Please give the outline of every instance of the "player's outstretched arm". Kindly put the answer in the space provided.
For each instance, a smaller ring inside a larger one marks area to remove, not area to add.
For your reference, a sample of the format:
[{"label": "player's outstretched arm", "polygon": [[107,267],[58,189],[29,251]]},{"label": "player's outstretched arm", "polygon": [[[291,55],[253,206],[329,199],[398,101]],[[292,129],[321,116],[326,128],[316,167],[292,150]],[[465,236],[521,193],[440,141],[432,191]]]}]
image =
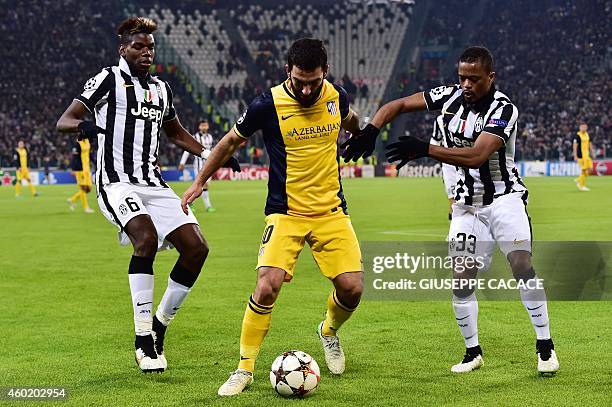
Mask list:
[{"label": "player's outstretched arm", "polygon": [[233,128],[219,141],[208,157],[202,169],[197,175],[195,180],[183,195],[181,204],[184,212],[188,214],[188,205],[193,202],[201,195],[203,186],[214,173],[226,163],[233,158],[232,156],[235,151],[244,140],[244,139],[237,135]]},{"label": "player's outstretched arm", "polygon": [[382,106],[376,113],[370,123],[374,126],[379,129],[383,127],[395,119],[398,114],[426,110],[427,108],[423,91],[409,96],[391,101]]},{"label": "player's outstretched arm", "polygon": [[356,112],[349,108],[349,114],[341,123],[342,128],[348,132],[352,135],[356,135],[360,133],[359,120],[359,116]]},{"label": "player's outstretched arm", "polygon": [[[178,117],[174,117],[173,119],[164,123],[163,127],[166,133],[173,143],[189,153],[199,156],[207,160],[211,152],[212,151],[206,149],[198,142],[190,134],[180,123]],[[240,172],[240,166],[238,160],[231,156],[221,165],[224,167],[231,168],[236,172]]]},{"label": "player's outstretched arm", "polygon": [[79,132],[78,125],[85,120],[88,110],[82,102],[75,100],[73,100],[71,104],[61,116],[58,121],[56,125],[56,129],[60,132],[65,133],[74,133]]},{"label": "player's outstretched arm", "polygon": [[484,131],[478,138],[473,147],[459,148],[448,148],[430,144],[415,137],[400,137],[399,141],[388,146],[386,156],[389,162],[399,161],[396,167],[398,170],[410,161],[420,158],[428,156],[441,162],[453,165],[475,169],[480,167],[486,162],[490,155],[499,150],[503,145],[503,139],[498,136]]},{"label": "player's outstretched arm", "polygon": [[382,127],[391,122],[398,114],[415,111],[425,110],[427,107],[423,93],[423,91],[404,98],[394,100],[382,106],[376,113],[374,117],[369,124],[364,127],[358,134],[355,134],[340,147],[346,147],[342,155],[345,162],[356,161],[361,157],[365,158],[371,155],[375,148],[376,140]]},{"label": "player's outstretched arm", "polygon": [[61,116],[56,124],[56,128],[59,132],[68,133],[79,133],[78,139],[80,140],[84,138],[92,139],[96,138],[98,133],[105,133],[104,129],[97,127],[95,123],[84,120],[89,112],[83,103],[77,100],[73,100],[71,104]]},{"label": "player's outstretched arm", "polygon": [[199,157],[204,149],[204,148],[182,125],[177,115],[173,119],[163,123],[163,129],[173,144],[190,153]]},{"label": "player's outstretched arm", "polygon": [[477,139],[473,147],[465,148],[448,148],[440,146],[431,145],[429,148],[429,156],[443,163],[475,169],[483,165],[492,154],[500,149],[504,144],[503,140],[499,137],[493,134],[483,131]]}]

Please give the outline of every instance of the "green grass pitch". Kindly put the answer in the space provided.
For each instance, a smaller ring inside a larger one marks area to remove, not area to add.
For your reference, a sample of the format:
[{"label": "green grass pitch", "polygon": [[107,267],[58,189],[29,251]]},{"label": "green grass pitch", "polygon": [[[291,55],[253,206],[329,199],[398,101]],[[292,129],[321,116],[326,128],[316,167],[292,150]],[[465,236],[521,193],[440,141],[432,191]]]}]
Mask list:
[{"label": "green grass pitch", "polygon": [[[550,302],[551,328],[562,368],[554,378],[543,378],[536,374],[535,336],[521,302],[480,302],[480,337],[486,364],[481,370],[465,375],[452,375],[448,369],[462,357],[464,345],[454,321],[450,303],[365,301],[340,333],[347,358],[347,372],[341,377],[332,377],[325,369],[323,355],[315,330],[323,315],[331,284],[320,275],[307,249],[301,256],[293,282],[284,286],[274,311],[271,330],[261,351],[253,386],[238,398],[219,399],[215,392],[236,366],[242,315],[256,278],[254,270],[263,225],[263,208],[266,190],[263,182],[213,182],[210,195],[219,212],[206,214],[199,199],[195,211],[212,249],[201,276],[167,334],[167,355],[171,369],[162,375],[141,375],[133,360],[133,331],[127,272],[131,249],[118,247],[115,228],[101,216],[92,194],[89,199],[96,214],[69,211],[65,202],[76,186],[40,187],[41,197],[31,198],[24,187],[23,198],[15,200],[12,188],[0,187],[1,248],[0,253],[0,386],[67,387],[70,399],[60,405],[81,406],[174,406],[209,405],[243,406],[310,405],[348,406],[467,405],[610,405],[612,398],[612,330],[609,302]],[[440,179],[360,179],[343,181],[355,230],[362,241],[443,239],[447,231],[446,201]],[[571,178],[527,178],[535,240],[612,240],[612,177],[593,177],[588,180],[591,192],[578,192]],[[323,368],[320,387],[310,399],[295,401],[279,398],[270,386],[268,377],[269,365],[280,352],[295,348],[311,353]],[[160,299],[177,252],[160,252],[155,263],[156,302]],[[176,183],[173,188],[180,194],[189,185]],[[41,403],[19,401],[14,406],[37,405]]]}]

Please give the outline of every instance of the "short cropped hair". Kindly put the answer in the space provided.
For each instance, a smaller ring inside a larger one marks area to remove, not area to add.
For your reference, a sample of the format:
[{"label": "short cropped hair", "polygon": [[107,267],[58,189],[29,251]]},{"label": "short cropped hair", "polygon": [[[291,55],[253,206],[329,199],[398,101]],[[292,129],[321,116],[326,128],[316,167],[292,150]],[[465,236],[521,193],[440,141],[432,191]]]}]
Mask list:
[{"label": "short cropped hair", "polygon": [[312,71],[319,67],[326,69],[327,67],[327,52],[323,43],[321,40],[310,38],[303,38],[294,42],[289,49],[287,55],[287,63],[290,70],[294,66],[307,71]]},{"label": "short cropped hair", "polygon": [[493,71],[493,57],[490,51],[486,47],[480,46],[470,46],[464,50],[459,59],[459,62],[475,63],[480,62],[486,70],[488,74]]},{"label": "short cropped hair", "polygon": [[117,29],[117,34],[119,38],[121,44],[125,44],[129,43],[132,39],[133,35],[142,33],[147,34],[151,34],[157,29],[157,25],[155,21],[149,18],[145,17],[131,17],[121,22]]}]

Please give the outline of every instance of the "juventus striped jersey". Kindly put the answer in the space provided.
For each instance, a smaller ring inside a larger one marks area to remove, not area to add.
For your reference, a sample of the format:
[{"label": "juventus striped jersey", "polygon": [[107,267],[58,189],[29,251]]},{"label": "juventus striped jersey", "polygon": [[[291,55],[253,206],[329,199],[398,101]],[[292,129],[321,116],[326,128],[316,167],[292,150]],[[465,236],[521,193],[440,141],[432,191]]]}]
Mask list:
[{"label": "juventus striped jersey", "polygon": [[448,148],[447,139],[445,132],[444,126],[443,115],[439,115],[434,122],[434,125],[430,142],[431,145],[442,146]]},{"label": "juventus striped jersey", "polygon": [[[194,139],[202,145],[204,149],[211,150],[213,146],[214,142],[213,136],[209,133],[202,134],[198,131],[197,133],[193,134]],[[203,167],[205,160],[199,156],[194,156],[194,161],[193,163],[195,172],[199,172]],[[190,154],[188,151],[184,151],[179,164],[185,165],[187,161]]]},{"label": "juventus striped jersey", "polygon": [[466,205],[480,206],[489,205],[498,197],[513,192],[526,191],[526,187],[520,177],[514,163],[514,154],[517,129],[518,110],[505,94],[496,90],[493,85],[488,94],[476,103],[468,104],[463,98],[460,85],[442,86],[423,92],[428,111],[441,110],[448,148],[472,147],[482,132],[490,133],[502,139],[504,145],[491,155],[479,169],[472,169],[465,167],[458,167],[458,176],[455,200]]},{"label": "juventus striped jersey", "polygon": [[176,114],[173,104],[171,90],[167,83],[151,75],[141,78],[132,74],[126,60],[122,56],[117,66],[107,67],[86,82],[82,93],[75,98],[86,106],[88,110],[94,114],[97,126],[106,130],[105,134],[98,134],[97,172],[96,177],[98,186],[111,183],[122,182],[152,186],[168,187],[163,180],[157,165],[160,133],[163,123],[175,118]]}]

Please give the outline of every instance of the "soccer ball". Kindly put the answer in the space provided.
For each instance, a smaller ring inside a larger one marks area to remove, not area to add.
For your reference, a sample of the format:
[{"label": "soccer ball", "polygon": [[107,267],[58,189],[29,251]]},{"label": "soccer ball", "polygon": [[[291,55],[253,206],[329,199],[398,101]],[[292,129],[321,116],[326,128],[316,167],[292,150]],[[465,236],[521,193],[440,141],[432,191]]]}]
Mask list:
[{"label": "soccer ball", "polygon": [[316,361],[308,354],[304,352],[296,350],[292,350],[283,353],[275,359],[271,367],[270,378],[271,383],[276,392],[282,396],[287,397],[304,397],[314,393],[320,381],[320,370]]}]

